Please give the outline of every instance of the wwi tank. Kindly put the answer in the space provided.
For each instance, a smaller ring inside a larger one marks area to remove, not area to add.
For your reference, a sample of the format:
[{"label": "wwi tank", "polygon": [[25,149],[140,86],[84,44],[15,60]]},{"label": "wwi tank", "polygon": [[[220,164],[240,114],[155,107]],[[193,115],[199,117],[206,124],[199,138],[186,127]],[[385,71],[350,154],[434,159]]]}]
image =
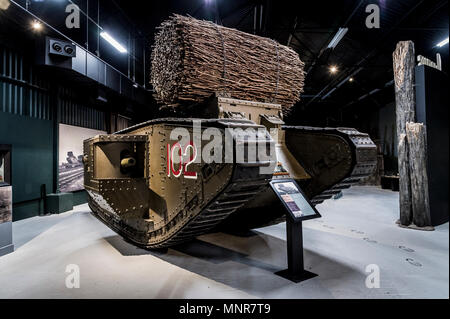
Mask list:
[{"label": "wwi tank", "polygon": [[294,178],[314,204],[318,204],[372,173],[376,165],[376,147],[367,135],[350,128],[319,128],[284,125],[283,116],[293,104],[299,101],[304,79],[303,63],[296,52],[271,40],[191,18],[176,15],[163,23],[156,37],[152,55],[151,80],[156,100],[177,116],[148,121],[113,134],[100,135],[85,141],[83,158],[85,188],[89,195],[89,204],[94,215],[125,238],[144,248],[158,248],[171,246],[218,228],[236,229],[260,227],[283,221],[283,209],[268,186],[271,178]]},{"label": "wwi tank", "polygon": [[166,118],[149,121],[110,135],[99,135],[84,142],[85,188],[89,195],[89,204],[95,216],[124,237],[137,245],[147,248],[163,248],[180,243],[210,231],[218,226],[234,229],[259,227],[283,221],[283,211],[278,205],[276,197],[271,194],[267,184],[272,178],[291,177],[298,181],[313,203],[319,203],[371,174],[376,164],[376,148],[367,135],[348,128],[321,128],[284,126],[280,117],[281,105],[216,97],[206,106],[202,107],[204,118]]}]

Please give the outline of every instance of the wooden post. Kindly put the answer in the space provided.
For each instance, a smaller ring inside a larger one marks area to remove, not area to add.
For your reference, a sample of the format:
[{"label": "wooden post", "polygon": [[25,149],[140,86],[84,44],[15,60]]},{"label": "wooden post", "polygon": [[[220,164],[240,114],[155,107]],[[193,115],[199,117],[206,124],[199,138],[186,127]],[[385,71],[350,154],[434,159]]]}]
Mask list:
[{"label": "wooden post", "polygon": [[407,226],[411,223],[412,209],[411,202],[410,179],[407,167],[408,159],[408,155],[406,137],[406,122],[415,122],[415,98],[414,81],[415,56],[414,43],[411,41],[402,41],[398,43],[393,55],[393,67],[395,84],[397,129],[398,145],[398,151],[399,180],[400,188],[400,221],[402,225]]},{"label": "wooden post", "polygon": [[426,131],[425,126],[421,123],[413,123],[407,122],[406,127],[409,155],[409,163],[411,186],[411,197],[413,216],[413,222],[416,226],[421,227],[431,226],[431,221],[429,200],[427,164],[426,143]]},{"label": "wooden post", "polygon": [[398,141],[398,153],[399,189],[400,215],[400,221],[401,225],[408,226],[412,223],[412,212],[411,193],[410,178],[408,160],[408,147],[407,138],[406,134],[400,134]]}]

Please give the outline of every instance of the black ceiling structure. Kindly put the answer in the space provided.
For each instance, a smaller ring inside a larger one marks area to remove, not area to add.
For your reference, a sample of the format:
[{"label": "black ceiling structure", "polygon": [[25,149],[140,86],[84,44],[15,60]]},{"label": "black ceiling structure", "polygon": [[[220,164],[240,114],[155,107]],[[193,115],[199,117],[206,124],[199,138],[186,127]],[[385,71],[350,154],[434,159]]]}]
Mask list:
[{"label": "black ceiling structure", "polygon": [[[394,100],[392,64],[392,53],[398,40],[414,40],[417,53],[434,60],[437,52],[442,56],[444,72],[448,73],[448,45],[441,48],[435,47],[438,42],[448,37],[448,0],[398,0],[394,1],[382,0],[300,1],[289,2],[285,1],[205,0],[182,1],[174,0],[146,2],[145,8],[134,1],[114,0],[114,2],[142,31],[150,45],[159,24],[173,13],[188,15],[201,19],[206,19],[247,32],[269,37],[296,50],[306,65],[307,75],[304,92],[301,100],[294,108],[287,122],[312,125],[338,125],[353,124],[358,121],[359,114],[367,113]],[[380,28],[367,28],[365,22],[368,15],[365,8],[370,4],[377,4],[380,9]],[[348,32],[334,49],[326,48],[340,27],[348,28]],[[328,70],[333,65],[339,70],[333,74]]]},{"label": "black ceiling structure", "polygon": [[[328,1],[220,0],[167,0],[163,1],[93,0],[54,1],[50,0],[10,0],[12,4],[7,14],[0,11],[0,23],[4,31],[1,41],[6,42],[5,34],[16,34],[21,30],[20,37],[34,39],[38,37],[29,30],[30,13],[34,14],[50,25],[63,32],[66,36],[103,61],[111,65],[150,97],[152,90],[149,80],[151,48],[158,26],[172,14],[176,13],[214,21],[225,26],[271,38],[294,49],[305,63],[306,76],[305,87],[300,102],[295,105],[286,120],[288,124],[323,126],[352,126],[363,130],[361,118],[367,118],[378,109],[394,101],[392,54],[398,41],[411,40],[415,42],[416,53],[435,60],[438,52],[442,58],[443,71],[448,74],[448,45],[437,47],[437,43],[449,36],[448,0],[350,0]],[[78,4],[82,12],[80,30],[72,30],[64,27],[66,15],[63,7],[68,3]],[[107,30],[128,48],[129,53],[125,55],[119,53],[99,37],[99,30]],[[367,28],[366,19],[369,14],[366,9],[369,4],[376,4],[380,10],[380,28]],[[341,27],[349,30],[334,48],[328,48],[330,43]],[[147,98],[145,108],[156,110],[156,102]],[[29,43],[12,36],[12,41],[16,43]],[[330,72],[330,66],[336,66],[337,72]],[[49,34],[60,35],[47,27]],[[13,28],[14,32],[7,31],[6,26]],[[86,20],[88,14],[91,18]]]}]

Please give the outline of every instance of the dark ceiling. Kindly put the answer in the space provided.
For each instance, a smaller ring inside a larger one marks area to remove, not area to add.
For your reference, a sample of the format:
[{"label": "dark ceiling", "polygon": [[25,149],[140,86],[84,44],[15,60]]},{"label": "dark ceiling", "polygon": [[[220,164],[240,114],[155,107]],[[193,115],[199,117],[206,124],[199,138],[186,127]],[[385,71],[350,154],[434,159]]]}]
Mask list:
[{"label": "dark ceiling", "polygon": [[[81,29],[68,29],[64,27],[66,15],[64,9],[66,2],[33,0],[30,4],[31,12],[42,18],[79,44],[88,46],[90,51],[125,74],[129,75],[142,86],[148,81],[149,52],[158,26],[173,13],[188,15],[201,19],[209,19],[226,26],[272,38],[295,49],[306,65],[307,76],[301,100],[287,119],[288,123],[309,125],[356,126],[361,119],[371,117],[373,112],[394,101],[392,54],[398,41],[411,40],[415,42],[416,53],[435,60],[436,53],[441,53],[444,72],[448,73],[448,44],[440,48],[436,47],[437,43],[449,36],[448,0],[341,0],[337,1],[229,0],[166,0],[162,1],[114,0],[74,0],[83,12],[87,12],[94,17],[86,29],[86,19],[82,17]],[[14,41],[17,33],[6,30],[4,20],[13,20],[13,30],[23,29],[21,35],[38,36],[29,32],[29,16],[12,5],[8,14],[0,14],[1,40],[7,34],[13,34]],[[123,44],[136,42],[136,46],[129,56],[118,54],[106,41],[101,41],[94,21],[113,34]],[[365,9],[370,3],[380,6],[380,29],[368,29],[365,24],[368,14]],[[349,30],[334,50],[326,48],[340,27],[345,27]],[[334,75],[330,71],[330,66],[336,66],[338,70]],[[15,0],[24,7],[25,0]],[[347,81],[351,76],[354,81]]]},{"label": "dark ceiling", "polygon": [[[448,1],[438,0],[384,0],[296,1],[292,2],[267,0],[263,1],[228,0],[195,0],[185,1],[177,0],[155,1],[146,1],[145,8],[136,1],[122,0],[115,0],[116,5],[122,13],[126,14],[147,39],[150,45],[153,40],[156,27],[172,13],[187,14],[197,18],[213,20],[226,26],[272,38],[295,49],[306,64],[307,76],[305,90],[302,96],[302,100],[294,109],[293,115],[300,124],[303,118],[310,121],[312,117],[323,118],[322,114],[327,114],[327,125],[342,121],[342,116],[347,112],[353,113],[380,107],[394,100],[392,80],[392,53],[398,40],[414,40],[417,54],[421,54],[435,60],[435,54],[439,52],[442,56],[444,71],[448,73],[448,45],[441,48],[436,47],[437,43],[447,37],[449,32]],[[369,29],[365,26],[366,6],[372,3],[378,4],[380,11],[381,24],[379,29]],[[349,31],[334,50],[325,49],[340,27],[348,27]],[[332,64],[338,67],[338,73],[332,74],[328,70]],[[352,75],[354,82],[345,81]]]}]

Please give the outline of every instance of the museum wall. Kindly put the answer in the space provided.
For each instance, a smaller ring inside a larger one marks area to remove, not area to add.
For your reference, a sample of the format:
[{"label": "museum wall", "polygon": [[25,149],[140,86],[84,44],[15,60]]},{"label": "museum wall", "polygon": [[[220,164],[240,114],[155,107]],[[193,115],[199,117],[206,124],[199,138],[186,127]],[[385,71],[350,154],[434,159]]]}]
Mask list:
[{"label": "museum wall", "polygon": [[384,156],[384,169],[386,173],[394,173],[398,171],[397,148],[396,125],[395,105],[395,101],[382,107],[378,111],[378,129],[379,139],[381,143],[381,149]]},{"label": "museum wall", "polygon": [[[58,127],[59,123],[88,128],[102,130],[106,130],[106,112],[93,107],[88,103],[89,96],[84,92],[60,85],[57,81],[34,66],[30,57],[10,47],[0,46],[0,144],[12,144],[13,219],[15,221],[43,214],[44,204],[41,198],[41,187],[45,184],[46,194],[57,192],[58,182]],[[73,205],[85,203],[87,199],[85,190],[73,192]]]},{"label": "museum wall", "polygon": [[0,144],[12,144],[12,165],[13,204],[13,220],[18,220],[34,216],[39,214],[39,210],[41,185],[45,184],[47,190],[52,190],[54,174],[53,165],[53,122],[49,120],[45,120],[11,114],[3,112],[0,116]]}]

